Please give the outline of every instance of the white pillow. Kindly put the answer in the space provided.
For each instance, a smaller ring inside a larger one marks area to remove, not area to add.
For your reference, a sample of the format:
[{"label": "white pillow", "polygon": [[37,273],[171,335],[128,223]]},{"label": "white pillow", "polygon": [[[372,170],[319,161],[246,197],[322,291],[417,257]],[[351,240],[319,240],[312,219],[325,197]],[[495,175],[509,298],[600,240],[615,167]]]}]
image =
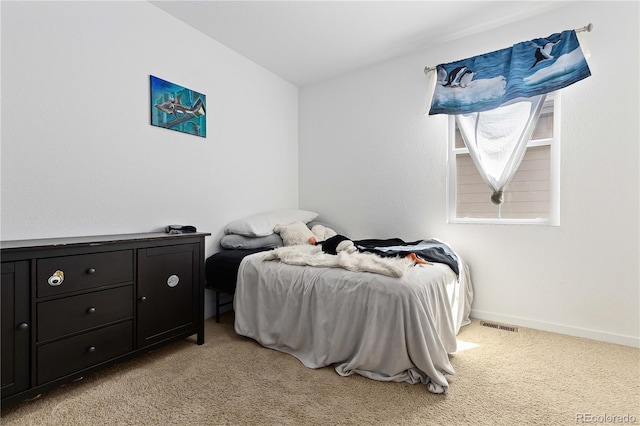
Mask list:
[{"label": "white pillow", "polygon": [[235,234],[253,237],[267,236],[273,234],[275,225],[287,225],[299,221],[305,224],[317,218],[318,214],[314,212],[296,209],[283,209],[259,214],[236,220],[228,224],[224,230],[225,234]]},{"label": "white pillow", "polygon": [[299,245],[306,244],[310,244],[309,239],[315,237],[312,231],[307,227],[305,223],[299,221],[289,225],[278,225],[274,227],[274,231],[280,234],[285,246]]}]

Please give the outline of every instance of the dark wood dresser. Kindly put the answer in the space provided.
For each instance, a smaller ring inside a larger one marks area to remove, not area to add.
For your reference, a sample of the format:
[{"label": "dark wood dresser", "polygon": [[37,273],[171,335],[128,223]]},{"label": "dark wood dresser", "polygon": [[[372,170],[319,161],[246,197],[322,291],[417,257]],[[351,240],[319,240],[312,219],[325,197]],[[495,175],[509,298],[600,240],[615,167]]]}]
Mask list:
[{"label": "dark wood dresser", "polygon": [[207,233],[171,234],[150,233],[17,241],[0,242],[0,258],[2,269],[1,292],[1,390],[2,404],[9,404],[33,397],[41,393],[127,358],[150,350],[160,345],[196,334],[198,344],[204,344],[204,241]]}]

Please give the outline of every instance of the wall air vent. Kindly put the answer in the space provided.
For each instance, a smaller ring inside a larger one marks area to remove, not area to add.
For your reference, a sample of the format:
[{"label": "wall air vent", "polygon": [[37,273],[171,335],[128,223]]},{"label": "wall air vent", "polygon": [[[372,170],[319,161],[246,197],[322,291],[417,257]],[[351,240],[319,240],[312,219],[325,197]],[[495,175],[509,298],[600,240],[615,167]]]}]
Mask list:
[{"label": "wall air vent", "polygon": [[506,325],[494,323],[484,321],[480,321],[480,325],[492,328],[513,332],[518,332],[518,328],[513,326]]}]

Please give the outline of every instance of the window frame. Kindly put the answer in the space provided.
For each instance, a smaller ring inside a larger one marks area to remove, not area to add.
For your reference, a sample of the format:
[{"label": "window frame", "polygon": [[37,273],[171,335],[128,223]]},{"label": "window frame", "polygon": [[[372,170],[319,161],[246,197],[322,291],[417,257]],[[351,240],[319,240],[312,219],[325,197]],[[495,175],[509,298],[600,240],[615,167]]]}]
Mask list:
[{"label": "window frame", "polygon": [[530,140],[527,145],[527,149],[531,147],[550,146],[550,186],[549,219],[535,218],[527,219],[483,218],[474,218],[470,217],[458,218],[456,206],[457,196],[457,176],[456,159],[458,154],[469,154],[468,148],[455,148],[455,116],[451,115],[448,118],[447,190],[447,223],[456,224],[504,224],[560,226],[560,146],[561,136],[560,131],[561,105],[559,92],[553,92],[548,94],[544,104],[552,103],[553,109],[553,136],[549,138]]}]

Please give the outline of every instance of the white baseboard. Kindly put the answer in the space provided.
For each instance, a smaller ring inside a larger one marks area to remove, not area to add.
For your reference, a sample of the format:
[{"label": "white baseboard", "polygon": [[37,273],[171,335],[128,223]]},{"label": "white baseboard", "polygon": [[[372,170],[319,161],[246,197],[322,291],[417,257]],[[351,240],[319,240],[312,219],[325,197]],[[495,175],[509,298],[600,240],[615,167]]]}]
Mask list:
[{"label": "white baseboard", "polygon": [[493,321],[501,323],[515,325],[545,331],[611,343],[633,347],[640,348],[640,337],[631,336],[573,327],[559,324],[546,322],[524,318],[492,313],[493,312],[480,311],[472,309],[470,315],[473,318],[489,321]]}]

